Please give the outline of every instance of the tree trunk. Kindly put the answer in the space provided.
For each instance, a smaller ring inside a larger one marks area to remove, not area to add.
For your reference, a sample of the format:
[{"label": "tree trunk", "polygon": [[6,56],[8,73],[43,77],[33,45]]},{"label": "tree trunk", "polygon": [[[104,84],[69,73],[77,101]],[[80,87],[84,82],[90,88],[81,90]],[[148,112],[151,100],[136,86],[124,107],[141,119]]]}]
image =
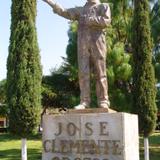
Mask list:
[{"label": "tree trunk", "polygon": [[27,160],[27,139],[26,138],[22,138],[21,152],[21,160]]},{"label": "tree trunk", "polygon": [[144,152],[145,160],[149,160],[149,145],[148,138],[144,138]]}]

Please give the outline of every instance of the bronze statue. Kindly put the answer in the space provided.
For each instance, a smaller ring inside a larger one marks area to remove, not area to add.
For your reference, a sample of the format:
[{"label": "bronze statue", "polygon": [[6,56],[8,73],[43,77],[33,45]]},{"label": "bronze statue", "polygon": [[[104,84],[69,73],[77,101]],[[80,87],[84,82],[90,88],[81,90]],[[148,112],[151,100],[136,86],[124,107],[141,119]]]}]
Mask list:
[{"label": "bronze statue", "polygon": [[106,51],[105,36],[104,29],[105,29],[107,25],[109,25],[111,21],[111,17],[110,8],[108,4],[106,3],[102,3],[101,4],[99,0],[87,0],[86,4],[82,7],[78,7],[67,9],[62,8],[61,6],[57,4],[52,0],[42,0],[44,1],[50,5],[53,9],[54,13],[55,13],[61,16],[70,20],[77,20],[78,22],[78,55],[79,75],[80,95],[80,100],[81,100],[79,105],[74,108],[77,109],[84,109],[88,107],[89,107],[91,99],[90,98],[90,64],[93,64],[96,80],[96,91],[98,103],[98,106],[102,108],[109,108],[110,102],[109,104],[108,93],[108,87],[106,73],[106,55],[107,49]]}]

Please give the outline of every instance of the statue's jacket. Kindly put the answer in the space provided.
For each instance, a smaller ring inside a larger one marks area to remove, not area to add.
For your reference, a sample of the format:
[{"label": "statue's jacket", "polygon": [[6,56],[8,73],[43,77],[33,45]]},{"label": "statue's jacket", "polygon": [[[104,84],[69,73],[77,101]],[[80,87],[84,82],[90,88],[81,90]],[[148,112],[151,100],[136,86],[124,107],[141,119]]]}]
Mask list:
[{"label": "statue's jacket", "polygon": [[[107,25],[111,23],[111,14],[109,5],[106,3],[95,4],[87,2],[83,7],[77,7],[68,9],[64,9],[64,8],[57,4],[56,3],[53,9],[54,12],[59,15],[70,20],[77,20],[79,24],[78,27],[78,41],[83,41],[83,43],[94,44],[94,46],[96,41],[96,43],[98,48],[103,50],[104,46],[100,46],[103,45],[105,45],[105,40],[104,29],[105,29]],[[82,43],[81,47],[83,45]]]}]

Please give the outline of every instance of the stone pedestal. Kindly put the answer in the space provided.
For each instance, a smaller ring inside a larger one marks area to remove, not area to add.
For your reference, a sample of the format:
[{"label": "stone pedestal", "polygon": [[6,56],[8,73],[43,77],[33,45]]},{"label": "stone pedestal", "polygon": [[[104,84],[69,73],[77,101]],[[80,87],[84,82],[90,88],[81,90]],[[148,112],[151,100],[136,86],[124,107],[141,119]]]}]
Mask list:
[{"label": "stone pedestal", "polygon": [[139,153],[138,120],[136,115],[124,113],[97,113],[91,112],[93,113],[77,112],[76,111],[63,114],[59,114],[43,115],[43,149],[42,160],[139,160]]}]

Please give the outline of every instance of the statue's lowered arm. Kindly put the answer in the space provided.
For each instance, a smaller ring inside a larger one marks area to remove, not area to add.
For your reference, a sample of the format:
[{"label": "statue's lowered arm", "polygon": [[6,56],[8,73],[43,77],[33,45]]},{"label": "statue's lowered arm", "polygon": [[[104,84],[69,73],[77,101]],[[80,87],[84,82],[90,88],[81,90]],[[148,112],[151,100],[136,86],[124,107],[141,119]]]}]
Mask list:
[{"label": "statue's lowered arm", "polygon": [[42,0],[45,2],[49,4],[53,9],[54,13],[55,13],[67,19],[72,20],[78,20],[80,13],[80,8],[79,7],[67,9],[65,9],[55,2],[56,1],[50,0]]}]

